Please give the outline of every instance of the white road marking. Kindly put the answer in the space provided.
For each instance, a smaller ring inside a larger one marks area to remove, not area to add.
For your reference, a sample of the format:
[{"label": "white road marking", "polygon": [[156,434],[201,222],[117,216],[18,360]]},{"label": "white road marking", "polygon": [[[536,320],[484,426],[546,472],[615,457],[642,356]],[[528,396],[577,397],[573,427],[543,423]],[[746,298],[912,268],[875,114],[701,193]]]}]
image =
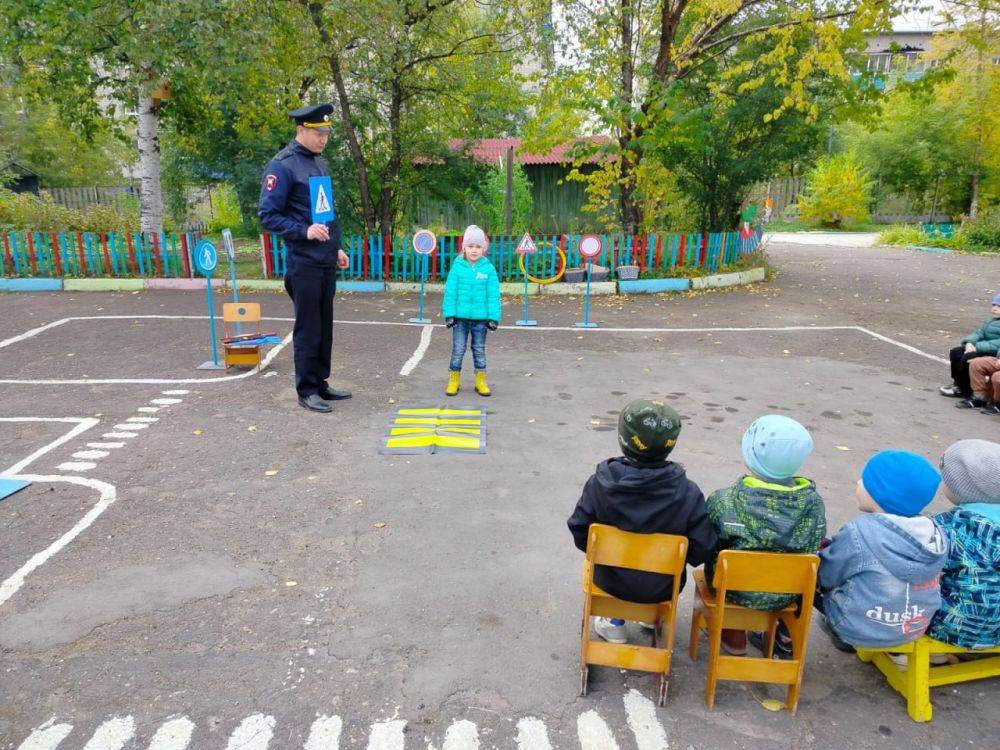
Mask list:
[{"label": "white road marking", "polygon": [[638,746],[638,750],[668,750],[668,742],[665,730],[656,715],[656,709],[653,702],[635,689],[631,689],[623,698],[628,724],[634,735]]},{"label": "white road marking", "polygon": [[132,716],[111,718],[98,727],[94,734],[82,750],[121,750],[133,738],[135,731],[135,722]]},{"label": "white road marking", "polygon": [[86,444],[88,447],[96,449],[115,449],[123,447],[126,444],[122,442],[91,442]]},{"label": "white road marking", "polygon": [[72,732],[73,726],[65,723],[55,724],[56,719],[54,717],[38,727],[18,746],[18,750],[54,750]]},{"label": "white road marking", "polygon": [[88,471],[96,467],[96,463],[82,461],[76,462],[63,462],[56,467],[61,471],[76,472]]},{"label": "white road marking", "polygon": [[132,416],[125,421],[128,423],[143,423],[150,424],[159,421],[159,417]]},{"label": "white road marking", "polygon": [[113,430],[128,431],[143,430],[148,428],[148,424],[136,422],[138,423],[124,423],[113,425]]},{"label": "white road marking", "polygon": [[479,739],[477,727],[473,722],[466,720],[456,720],[447,728],[442,750],[479,750]]},{"label": "white road marking", "polygon": [[542,720],[532,717],[527,717],[519,720],[517,724],[517,731],[516,742],[519,750],[552,750],[546,726]]},{"label": "white road marking", "polygon": [[190,393],[190,390],[179,389],[177,390],[166,390],[161,392],[162,395],[172,396],[173,395],[186,395]]},{"label": "white road marking", "polygon": [[409,359],[403,365],[399,373],[402,376],[408,376],[418,365],[427,351],[430,343],[433,330],[433,325],[424,325],[422,329],[419,343],[416,349]]},{"label": "white road marking", "polygon": [[338,716],[327,716],[323,715],[316,719],[312,724],[308,738],[304,746],[304,750],[339,750],[339,739],[342,728],[342,719]]},{"label": "white road marking", "polygon": [[183,716],[169,720],[161,725],[151,740],[148,750],[185,750],[193,733],[195,726],[187,717]]},{"label": "white road marking", "polygon": [[99,450],[83,450],[72,454],[73,458],[84,459],[98,459],[103,458],[109,455],[109,451]]},{"label": "white road marking", "polygon": [[12,575],[0,584],[0,606],[4,603],[22,586],[27,575],[42,565],[84,531],[115,501],[117,495],[116,488],[112,485],[96,479],[54,475],[43,475],[24,474],[8,477],[34,482],[64,482],[90,488],[100,492],[100,499],[74,526],[42,551],[35,554]]},{"label": "white road marking", "polygon": [[8,475],[18,473],[39,457],[59,446],[73,439],[78,435],[99,423],[97,418],[56,418],[34,417],[0,417],[0,422],[41,422],[74,423],[76,426],[55,440],[43,446],[25,458],[0,473],[0,475]]},{"label": "white road marking", "polygon": [[182,399],[176,398],[159,398],[155,399],[152,399],[150,403],[155,404],[161,406],[167,406],[177,404],[182,402]]},{"label": "white road marking", "polygon": [[404,731],[407,721],[398,719],[373,723],[369,736],[367,750],[404,750]]},{"label": "white road marking", "polygon": [[127,439],[137,437],[138,433],[131,432],[113,431],[114,432],[103,433],[102,438],[117,439]]},{"label": "white road marking", "polygon": [[142,406],[144,407],[138,407],[137,410],[138,412],[147,413],[155,413],[160,411],[160,407]]},{"label": "white road marking", "polygon": [[577,728],[578,736],[582,750],[618,750],[618,746],[610,729],[607,724],[596,711],[591,710],[579,715],[577,722]]},{"label": "white road marking", "polygon": [[238,727],[232,733],[226,746],[226,750],[267,750],[275,725],[275,719],[271,716],[260,714],[254,714],[244,719]]},{"label": "white road marking", "polygon": [[938,356],[932,355],[912,346],[880,334],[860,326],[855,328],[879,340],[892,344],[905,350],[918,355],[943,364],[949,364],[949,360]]},{"label": "white road marking", "polygon": [[64,318],[35,328],[13,337],[0,341],[0,349],[35,336],[45,331],[66,323],[74,318]]}]

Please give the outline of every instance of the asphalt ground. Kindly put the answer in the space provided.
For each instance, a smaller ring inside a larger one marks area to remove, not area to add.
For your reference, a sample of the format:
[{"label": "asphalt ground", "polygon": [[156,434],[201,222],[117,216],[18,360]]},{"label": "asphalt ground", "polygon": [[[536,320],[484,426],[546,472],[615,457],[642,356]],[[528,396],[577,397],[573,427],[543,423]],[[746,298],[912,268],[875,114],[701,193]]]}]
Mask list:
[{"label": "asphalt ground", "polygon": [[[148,747],[154,738],[166,747],[165,721],[193,723],[189,748],[303,747],[318,716],[342,720],[340,746],[464,748],[475,747],[544,747],[529,730],[542,726],[553,748],[680,748],[995,747],[1000,682],[987,680],[933,690],[934,722],[910,722],[903,703],[874,668],[836,651],[814,627],[798,714],[768,712],[761,702],[784,691],[754,683],[720,683],[714,711],[704,709],[705,651],[694,665],[686,656],[692,592],[682,594],[668,703],[643,725],[654,677],[593,667],[588,697],[579,694],[580,560],[564,524],[596,462],[616,453],[616,413],[631,397],[665,397],[686,417],[674,457],[707,494],[741,476],[740,437],[753,418],[768,412],[790,414],[812,430],[817,448],[803,469],[823,493],[831,532],[856,514],[852,488],[868,455],[887,446],[914,450],[934,461],[959,438],[1000,439],[1000,419],[958,409],[935,392],[949,378],[940,358],[983,318],[1000,282],[1000,258],[919,253],[893,249],[771,243],[775,279],[746,289],[682,295],[594,299],[595,331],[572,328],[583,315],[582,298],[532,299],[531,312],[543,330],[502,329],[487,340],[492,399],[475,395],[469,369],[457,399],[443,397],[451,336],[438,325],[413,372],[399,374],[420,344],[423,329],[404,322],[416,312],[416,296],[337,295],[333,385],[356,393],[329,415],[308,414],[295,403],[290,346],[280,350],[263,373],[242,377],[193,369],[211,355],[204,296],[188,292],[0,295],[0,343],[61,319],[74,318],[0,348],[0,473],[76,428],[80,433],[34,458],[20,473],[44,478],[0,502],[0,747],[19,747],[36,729],[34,748],[67,731],[60,748]],[[488,445],[485,455],[385,456],[376,451],[396,407],[446,404],[487,407]],[[259,294],[268,328],[284,336],[291,330],[291,305],[283,294]],[[505,326],[521,316],[519,297],[504,305]],[[92,420],[88,422],[14,421],[27,418]],[[929,511],[949,507],[941,495]]]}]

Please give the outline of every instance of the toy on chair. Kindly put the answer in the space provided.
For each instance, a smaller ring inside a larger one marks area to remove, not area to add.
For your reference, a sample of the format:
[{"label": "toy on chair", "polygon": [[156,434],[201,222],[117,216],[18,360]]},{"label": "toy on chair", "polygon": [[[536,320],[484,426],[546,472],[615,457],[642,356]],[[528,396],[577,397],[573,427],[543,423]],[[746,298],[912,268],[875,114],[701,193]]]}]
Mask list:
[{"label": "toy on chair", "polygon": [[[259,303],[241,303],[223,303],[224,364],[227,369],[232,366],[243,366],[254,367],[259,366],[261,361],[260,350],[261,346],[281,342],[275,333],[264,333],[260,332],[261,312]],[[254,333],[236,335],[232,333],[231,326],[237,324],[256,324]]]}]

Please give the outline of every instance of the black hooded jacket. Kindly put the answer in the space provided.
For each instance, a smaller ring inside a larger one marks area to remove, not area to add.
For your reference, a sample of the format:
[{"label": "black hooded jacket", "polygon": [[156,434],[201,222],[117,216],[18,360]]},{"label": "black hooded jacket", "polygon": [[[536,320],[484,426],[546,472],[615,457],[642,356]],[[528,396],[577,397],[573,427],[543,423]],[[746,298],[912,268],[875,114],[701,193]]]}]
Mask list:
[{"label": "black hooded jacket", "polygon": [[[687,563],[696,567],[704,562],[717,543],[717,537],[708,515],[705,499],[697,485],[686,477],[684,469],[675,462],[641,463],[621,456],[601,462],[583,487],[582,496],[567,523],[579,550],[586,550],[589,528],[592,523],[606,524],[628,532],[674,534],[689,537]],[[672,594],[672,576],[605,566],[597,566],[594,575],[596,584],[617,598],[640,603],[654,603],[670,599]]]}]

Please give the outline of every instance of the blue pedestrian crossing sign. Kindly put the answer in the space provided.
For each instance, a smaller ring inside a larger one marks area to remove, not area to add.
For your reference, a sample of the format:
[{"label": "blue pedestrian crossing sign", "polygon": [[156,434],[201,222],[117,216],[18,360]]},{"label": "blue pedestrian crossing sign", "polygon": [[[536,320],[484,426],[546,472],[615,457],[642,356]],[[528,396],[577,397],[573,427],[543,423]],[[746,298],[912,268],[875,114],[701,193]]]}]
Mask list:
[{"label": "blue pedestrian crossing sign", "polygon": [[330,176],[315,176],[309,178],[312,219],[313,223],[325,223],[333,221],[335,217],[332,183]]},{"label": "blue pedestrian crossing sign", "polygon": [[194,260],[196,267],[203,275],[208,276],[215,270],[218,260],[217,250],[209,240],[203,240],[195,247],[194,254]]}]

